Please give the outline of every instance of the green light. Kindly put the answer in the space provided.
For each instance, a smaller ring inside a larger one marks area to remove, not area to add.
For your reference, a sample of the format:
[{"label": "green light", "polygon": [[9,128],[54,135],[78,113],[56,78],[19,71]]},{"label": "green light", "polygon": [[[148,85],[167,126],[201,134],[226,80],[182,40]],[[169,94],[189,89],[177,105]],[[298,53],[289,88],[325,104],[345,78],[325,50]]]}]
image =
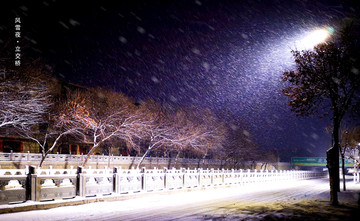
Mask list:
[{"label": "green light", "polygon": [[334,32],[334,28],[332,27],[330,27],[327,29],[330,34],[332,35]]}]

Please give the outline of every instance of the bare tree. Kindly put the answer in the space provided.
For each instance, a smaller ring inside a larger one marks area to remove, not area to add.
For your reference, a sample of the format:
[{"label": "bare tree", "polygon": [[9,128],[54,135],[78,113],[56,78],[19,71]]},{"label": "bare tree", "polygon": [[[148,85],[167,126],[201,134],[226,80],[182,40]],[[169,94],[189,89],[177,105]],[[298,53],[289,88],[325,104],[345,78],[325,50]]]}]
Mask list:
[{"label": "bare tree", "polygon": [[87,138],[91,139],[92,147],[82,165],[85,166],[90,157],[94,152],[98,148],[106,141],[117,138],[122,140],[131,145],[135,145],[134,138],[140,138],[140,134],[142,130],[146,125],[142,120],[142,114],[130,99],[119,93],[95,89],[87,91],[78,91],[69,95],[67,104],[65,106],[60,117],[62,122],[69,128],[83,127],[83,132]]},{"label": "bare tree", "polygon": [[29,130],[32,126],[44,121],[44,115],[48,113],[51,103],[49,102],[50,94],[49,83],[41,75],[41,70],[37,70],[35,66],[26,70],[30,72],[20,73],[11,72],[9,73],[5,73],[0,81],[0,128],[5,127],[15,127],[24,130]]},{"label": "bare tree", "polygon": [[63,119],[61,116],[62,107],[67,104],[64,102],[60,102],[56,104],[54,101],[51,110],[47,113],[46,118],[47,118],[47,122],[39,126],[39,130],[34,129],[30,130],[26,130],[19,132],[20,135],[35,142],[39,145],[41,152],[42,157],[39,163],[39,167],[41,167],[46,158],[49,153],[51,153],[63,138],[70,135],[70,136],[75,137],[80,140],[84,135],[82,129],[79,125],[73,122],[64,124]]},{"label": "bare tree", "polygon": [[[35,62],[22,67],[15,71],[4,72],[0,84],[0,127],[6,128],[7,127],[14,128],[13,133],[17,133],[21,136],[36,142],[39,146],[42,154],[42,158],[39,164],[40,168],[48,153],[52,151],[60,138],[70,132],[60,133],[60,136],[56,138],[51,148],[47,151],[45,147],[57,132],[54,129],[50,134],[48,131],[50,120],[53,117],[51,113],[54,105],[53,99],[55,95],[54,86],[57,82],[47,75],[50,70],[43,64]],[[43,125],[46,125],[46,131],[40,131]]]},{"label": "bare tree", "polygon": [[352,127],[354,128],[350,128],[348,132],[348,138],[349,149],[350,157],[354,159],[355,161],[354,154],[354,153],[357,149],[360,153],[360,127]]},{"label": "bare tree", "polygon": [[283,90],[282,93],[290,98],[289,104],[296,113],[300,116],[307,116],[318,113],[321,115],[328,112],[331,116],[333,129],[332,134],[333,147],[329,149],[327,153],[330,182],[330,189],[331,203],[336,206],[338,203],[337,191],[340,191],[339,184],[339,130],[343,118],[354,102],[356,91],[358,92],[360,83],[358,74],[359,66],[359,56],[355,38],[350,38],[351,32],[347,30],[342,33],[340,37],[331,42],[316,46],[313,51],[292,51],[296,65],[296,71],[290,71],[283,73],[283,80],[289,83],[288,87]]},{"label": "bare tree", "polygon": [[210,110],[193,107],[190,107],[186,109],[178,110],[173,118],[172,128],[170,135],[167,139],[172,149],[177,151],[176,161],[182,151],[183,152],[186,151],[194,153],[196,155],[201,155],[200,159],[204,159],[210,151],[213,151],[218,148],[222,148],[224,137],[224,127],[223,123],[218,120],[213,114]]},{"label": "bare tree", "polygon": [[[62,137],[73,132],[73,129],[65,131],[59,130],[59,126],[54,118],[57,114],[53,112],[55,105],[54,99],[57,95],[56,86],[58,86],[58,81],[50,76],[52,70],[50,66],[45,64],[42,59],[31,60],[29,59],[23,61],[20,67],[13,67],[13,60],[8,56],[13,42],[9,41],[1,47],[0,58],[0,128],[14,128],[13,133],[17,133],[21,136],[36,142],[39,146],[42,154],[42,158],[39,164],[40,167],[48,154],[54,149]],[[52,146],[47,149],[48,144],[52,142]],[[28,47],[28,45],[24,45],[22,48]]]},{"label": "bare tree", "polygon": [[143,121],[150,123],[146,128],[146,132],[143,137],[147,145],[146,150],[138,164],[138,168],[149,153],[149,152],[158,149],[165,151],[176,152],[175,165],[178,158],[181,153],[186,150],[202,156],[201,159],[205,157],[211,149],[221,146],[223,136],[220,129],[222,125],[219,121],[218,123],[210,111],[202,111],[201,114],[193,108],[186,111],[187,110],[182,109],[175,112],[168,111],[154,102],[152,101],[147,101],[142,105],[146,110],[147,114],[145,115],[147,120]]},{"label": "bare tree", "polygon": [[160,148],[166,149],[168,142],[165,138],[168,137],[170,131],[171,125],[169,124],[168,113],[158,104],[152,100],[147,100],[140,106],[142,114],[143,112],[142,118],[143,116],[142,122],[143,120],[144,125],[141,132],[141,138],[144,142],[146,144],[146,148],[145,152],[140,159],[137,166],[139,169],[145,158],[150,152]]},{"label": "bare tree", "polygon": [[225,135],[226,135],[223,146],[224,146],[222,156],[226,164],[231,163],[233,168],[239,168],[240,164],[244,164],[247,161],[258,160],[257,149],[257,144],[252,140],[252,136],[247,126],[242,119],[228,111],[223,110],[222,116],[227,121]]},{"label": "bare tree", "polygon": [[[74,128],[70,129],[65,130],[67,131],[56,130],[51,132],[49,131],[42,135],[34,136],[34,134],[31,134],[27,132],[26,131],[24,137],[29,139],[35,142],[39,145],[41,152],[41,159],[39,163],[39,167],[41,168],[43,163],[45,160],[48,154],[52,152],[58,144],[61,139],[67,135],[73,135],[80,132],[79,128]],[[49,148],[48,144],[52,144]]]}]

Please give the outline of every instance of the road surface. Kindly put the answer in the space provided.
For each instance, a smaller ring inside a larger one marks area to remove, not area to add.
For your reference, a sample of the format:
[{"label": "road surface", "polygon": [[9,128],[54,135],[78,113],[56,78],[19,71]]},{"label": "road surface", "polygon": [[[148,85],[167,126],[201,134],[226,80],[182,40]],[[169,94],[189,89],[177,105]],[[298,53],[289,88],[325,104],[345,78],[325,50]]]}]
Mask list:
[{"label": "road surface", "polygon": [[[123,220],[285,220],[302,220],[305,216],[307,220],[324,220],[331,216],[333,220],[352,220],[358,208],[353,205],[345,205],[345,210],[338,217],[328,209],[332,209],[328,204],[328,197],[329,185],[327,179],[318,179],[314,180],[304,180],[292,182],[287,181],[275,183],[257,184],[228,188],[220,188],[203,191],[194,191],[177,193],[161,194],[154,194],[150,196],[122,201],[93,203],[84,205],[76,206],[60,207],[52,209],[5,214],[0,215],[0,220],[19,220],[23,221],[38,220]],[[350,190],[346,196],[341,195],[340,200],[356,200],[357,196],[355,190],[360,192],[360,184],[355,184],[348,182]],[[314,212],[315,216],[311,215]]]}]

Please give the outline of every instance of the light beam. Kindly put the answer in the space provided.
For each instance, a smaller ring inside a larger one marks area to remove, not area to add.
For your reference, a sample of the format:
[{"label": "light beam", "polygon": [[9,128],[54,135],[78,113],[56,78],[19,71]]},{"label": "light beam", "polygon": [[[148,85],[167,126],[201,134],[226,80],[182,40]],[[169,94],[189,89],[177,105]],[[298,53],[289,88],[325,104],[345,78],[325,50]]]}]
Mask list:
[{"label": "light beam", "polygon": [[321,43],[326,41],[326,39],[330,36],[331,32],[329,30],[325,29],[318,29],[308,33],[307,35],[300,40],[296,42],[296,46],[298,50],[308,50],[312,49],[317,45]]}]

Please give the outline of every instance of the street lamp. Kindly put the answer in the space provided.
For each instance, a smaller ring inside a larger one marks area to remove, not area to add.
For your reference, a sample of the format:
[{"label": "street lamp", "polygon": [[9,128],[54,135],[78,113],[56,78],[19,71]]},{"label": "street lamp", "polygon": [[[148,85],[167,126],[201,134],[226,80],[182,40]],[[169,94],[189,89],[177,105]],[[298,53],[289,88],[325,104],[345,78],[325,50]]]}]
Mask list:
[{"label": "street lamp", "polygon": [[296,47],[300,50],[308,50],[313,49],[313,47],[320,43],[325,42],[325,40],[335,31],[331,28],[326,28],[328,29],[317,29],[310,32],[306,34],[306,36],[301,38],[300,40],[296,41]]}]

